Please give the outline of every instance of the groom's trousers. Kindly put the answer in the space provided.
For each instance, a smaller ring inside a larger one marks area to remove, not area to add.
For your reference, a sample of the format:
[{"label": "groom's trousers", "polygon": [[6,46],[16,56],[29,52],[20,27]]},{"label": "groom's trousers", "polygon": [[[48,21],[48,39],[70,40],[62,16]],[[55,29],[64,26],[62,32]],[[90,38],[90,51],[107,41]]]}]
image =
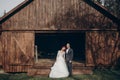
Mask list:
[{"label": "groom's trousers", "polygon": [[72,74],[72,61],[71,64],[68,60],[66,63],[68,68],[69,74],[70,77]]}]

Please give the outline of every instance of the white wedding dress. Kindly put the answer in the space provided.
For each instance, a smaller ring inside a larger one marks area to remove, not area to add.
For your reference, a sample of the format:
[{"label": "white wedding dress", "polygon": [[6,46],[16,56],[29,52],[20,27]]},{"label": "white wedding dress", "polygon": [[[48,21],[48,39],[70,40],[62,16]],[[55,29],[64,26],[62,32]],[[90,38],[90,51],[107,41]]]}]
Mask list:
[{"label": "white wedding dress", "polygon": [[59,78],[68,77],[69,74],[65,60],[65,52],[59,51],[58,52],[57,57],[55,62],[53,66],[52,68],[51,66],[51,70],[49,76],[51,78]]}]

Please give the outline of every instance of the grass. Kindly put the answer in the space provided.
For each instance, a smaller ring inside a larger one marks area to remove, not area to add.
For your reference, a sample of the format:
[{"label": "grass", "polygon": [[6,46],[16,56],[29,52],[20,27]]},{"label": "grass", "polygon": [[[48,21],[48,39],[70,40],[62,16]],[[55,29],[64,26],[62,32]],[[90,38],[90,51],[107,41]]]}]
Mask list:
[{"label": "grass", "polygon": [[105,69],[107,70],[95,70],[93,74],[91,75],[74,75],[71,77],[65,78],[53,79],[46,77],[38,76],[40,77],[31,77],[26,75],[26,73],[21,73],[17,74],[19,73],[13,74],[0,74],[0,80],[120,80],[120,70],[109,70]]}]

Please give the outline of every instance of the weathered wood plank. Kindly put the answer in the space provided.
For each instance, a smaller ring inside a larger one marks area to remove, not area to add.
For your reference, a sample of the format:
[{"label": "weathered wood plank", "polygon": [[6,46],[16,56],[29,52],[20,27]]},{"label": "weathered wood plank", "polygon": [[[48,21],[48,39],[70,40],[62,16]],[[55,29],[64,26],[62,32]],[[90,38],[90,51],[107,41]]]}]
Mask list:
[{"label": "weathered wood plank", "polygon": [[87,32],[86,41],[86,55],[87,59],[86,59],[87,61],[87,65],[93,65],[99,67],[97,66],[102,67],[113,66],[115,65],[118,58],[117,58],[120,53],[119,52],[118,46],[120,45],[119,33],[117,32],[113,32],[115,31],[111,32],[107,31],[108,32],[100,32],[94,31],[96,32]]},{"label": "weathered wood plank", "polygon": [[[32,32],[3,32],[3,36],[4,48],[3,56],[5,58],[3,59],[4,63],[3,66],[5,71],[8,72],[23,72],[28,70],[31,65],[33,65],[34,59],[34,33]],[[25,65],[25,69],[24,67]]]},{"label": "weathered wood plank", "polygon": [[8,20],[4,23],[3,24],[3,29],[6,30],[59,30],[57,29],[66,30],[72,30],[91,29],[95,28],[102,29],[112,29],[110,28],[116,29],[116,27],[114,23],[110,20],[104,16],[96,10],[84,2],[85,1],[79,0],[43,0],[34,0],[34,1],[23,9],[13,16]]}]

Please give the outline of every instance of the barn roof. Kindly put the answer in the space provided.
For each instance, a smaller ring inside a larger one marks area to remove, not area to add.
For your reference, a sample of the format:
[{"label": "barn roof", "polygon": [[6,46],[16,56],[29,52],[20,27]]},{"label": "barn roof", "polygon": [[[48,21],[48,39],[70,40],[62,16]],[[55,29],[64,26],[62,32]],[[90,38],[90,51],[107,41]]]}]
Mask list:
[{"label": "barn roof", "polygon": [[[120,22],[119,24],[120,20],[108,11],[107,10],[107,9],[99,4],[93,2],[89,0],[82,0],[92,7],[101,13],[105,16],[112,20],[112,21],[118,25],[120,25]],[[16,7],[10,11],[2,17],[0,19],[0,24],[4,23],[5,21],[18,12],[29,4],[33,1],[35,0],[26,0],[20,4]]]},{"label": "barn roof", "polygon": [[85,2],[94,8],[105,16],[112,20],[112,21],[118,25],[120,25],[120,19],[119,19],[109,12],[106,8],[102,6],[98,3],[95,3],[90,0],[84,0]]},{"label": "barn roof", "polygon": [[14,8],[10,11],[0,18],[0,24],[1,24],[11,17],[12,16],[18,12],[29,4],[34,0],[26,0],[24,1],[20,4]]}]

